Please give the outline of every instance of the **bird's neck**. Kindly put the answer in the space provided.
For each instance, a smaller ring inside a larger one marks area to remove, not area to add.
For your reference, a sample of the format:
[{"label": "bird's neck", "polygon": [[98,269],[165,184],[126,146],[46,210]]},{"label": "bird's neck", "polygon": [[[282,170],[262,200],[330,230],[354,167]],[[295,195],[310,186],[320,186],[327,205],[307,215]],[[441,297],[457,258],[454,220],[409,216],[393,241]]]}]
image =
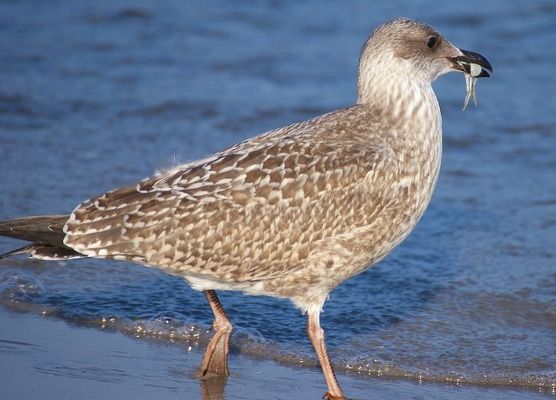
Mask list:
[{"label": "bird's neck", "polygon": [[[399,159],[415,159],[420,171],[412,171],[416,175],[420,175],[432,194],[439,172],[442,149],[442,125],[440,108],[429,79],[410,79],[399,73],[395,75],[382,72],[379,76],[372,76],[368,79],[359,79],[358,104],[368,105],[373,113],[379,113],[390,128],[381,139],[395,150]],[[429,203],[427,199],[423,204]]]},{"label": "bird's neck", "polygon": [[412,76],[411,71],[387,71],[383,68],[375,69],[368,67],[366,71],[360,71],[358,83],[358,104],[367,104],[373,107],[382,108],[400,117],[404,117],[409,118],[414,117],[421,112],[427,112],[426,108],[430,108],[430,113],[439,112],[438,102],[433,90],[430,82],[426,79],[416,76]]},{"label": "bird's neck", "polygon": [[415,72],[411,71],[409,63],[407,70],[399,69],[391,70],[387,68],[374,68],[368,62],[360,67],[358,85],[358,104],[365,104],[375,111],[384,113],[397,128],[397,131],[406,135],[427,135],[435,137],[421,138],[425,141],[440,141],[441,129],[441,116],[438,101],[432,88],[430,80],[425,77],[415,76]]}]

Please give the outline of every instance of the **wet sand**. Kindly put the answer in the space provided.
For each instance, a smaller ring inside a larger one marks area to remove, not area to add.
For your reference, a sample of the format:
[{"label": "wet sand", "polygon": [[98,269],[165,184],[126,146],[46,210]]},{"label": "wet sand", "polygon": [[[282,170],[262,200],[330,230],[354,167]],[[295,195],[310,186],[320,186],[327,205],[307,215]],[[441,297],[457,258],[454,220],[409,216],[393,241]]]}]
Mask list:
[{"label": "wet sand", "polygon": [[[20,399],[96,399],[100,398],[137,399],[289,399],[320,399],[325,389],[320,371],[312,368],[296,368],[282,365],[270,360],[253,359],[241,354],[231,354],[231,374],[227,380],[212,380],[201,382],[195,378],[196,367],[200,361],[202,349],[135,339],[122,334],[90,328],[72,326],[62,321],[28,313],[21,313],[0,309],[0,398],[5,400]],[[549,397],[554,398],[553,394],[509,388],[490,388],[433,384],[355,376],[340,375],[339,378],[351,399],[519,399]]]}]

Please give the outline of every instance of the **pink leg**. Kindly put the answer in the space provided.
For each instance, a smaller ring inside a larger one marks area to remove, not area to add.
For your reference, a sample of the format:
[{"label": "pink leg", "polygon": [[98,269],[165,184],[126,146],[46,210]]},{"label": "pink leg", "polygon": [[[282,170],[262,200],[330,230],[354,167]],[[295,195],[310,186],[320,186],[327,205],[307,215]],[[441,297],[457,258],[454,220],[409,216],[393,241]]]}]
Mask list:
[{"label": "pink leg", "polygon": [[226,315],[224,310],[214,290],[208,290],[204,292],[215,318],[213,322],[213,326],[215,333],[210,341],[204,354],[200,369],[200,373],[201,377],[205,377],[213,375],[222,376],[229,376],[228,363],[228,359],[230,338],[232,330],[232,326]]},{"label": "pink leg", "polygon": [[308,336],[316,352],[327,384],[328,390],[322,399],[333,400],[345,400],[344,395],[338,383],[332,366],[328,354],[324,338],[324,332],[320,326],[320,310],[308,312],[308,321],[307,330]]}]

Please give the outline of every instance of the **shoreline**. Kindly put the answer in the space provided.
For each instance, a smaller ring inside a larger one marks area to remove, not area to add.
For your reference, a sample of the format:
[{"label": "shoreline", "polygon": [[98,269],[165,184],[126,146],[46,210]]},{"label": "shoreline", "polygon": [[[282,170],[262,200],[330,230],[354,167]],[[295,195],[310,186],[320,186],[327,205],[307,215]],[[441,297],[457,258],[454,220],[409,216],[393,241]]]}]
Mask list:
[{"label": "shoreline", "polygon": [[[141,399],[146,398],[183,399],[185,394],[193,399],[213,400],[228,399],[260,399],[321,398],[326,388],[320,370],[316,368],[288,366],[276,361],[259,359],[239,353],[232,353],[230,360],[231,377],[201,381],[195,378],[197,366],[201,359],[203,346],[184,346],[177,343],[163,343],[157,340],[141,340],[122,333],[72,325],[60,319],[15,311],[0,307],[0,373],[3,383],[0,387],[0,399],[60,399],[130,398]],[[338,377],[349,397],[355,399],[516,399],[537,398],[544,395],[554,399],[554,393],[541,392],[528,388],[473,386],[412,381],[401,379],[381,378],[353,373],[341,373]]]}]

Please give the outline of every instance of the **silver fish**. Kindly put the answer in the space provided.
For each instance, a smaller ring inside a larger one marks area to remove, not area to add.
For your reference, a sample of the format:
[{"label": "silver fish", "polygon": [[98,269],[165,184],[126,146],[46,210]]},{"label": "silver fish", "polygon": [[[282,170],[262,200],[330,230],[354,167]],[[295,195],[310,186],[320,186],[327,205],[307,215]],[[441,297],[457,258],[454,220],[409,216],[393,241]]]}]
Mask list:
[{"label": "silver fish", "polygon": [[465,73],[464,75],[466,83],[466,96],[464,102],[463,110],[466,109],[470,99],[472,99],[475,106],[477,106],[476,91],[475,87],[476,87],[477,78],[481,73],[483,69],[480,65],[472,63],[469,66],[469,73]]}]

